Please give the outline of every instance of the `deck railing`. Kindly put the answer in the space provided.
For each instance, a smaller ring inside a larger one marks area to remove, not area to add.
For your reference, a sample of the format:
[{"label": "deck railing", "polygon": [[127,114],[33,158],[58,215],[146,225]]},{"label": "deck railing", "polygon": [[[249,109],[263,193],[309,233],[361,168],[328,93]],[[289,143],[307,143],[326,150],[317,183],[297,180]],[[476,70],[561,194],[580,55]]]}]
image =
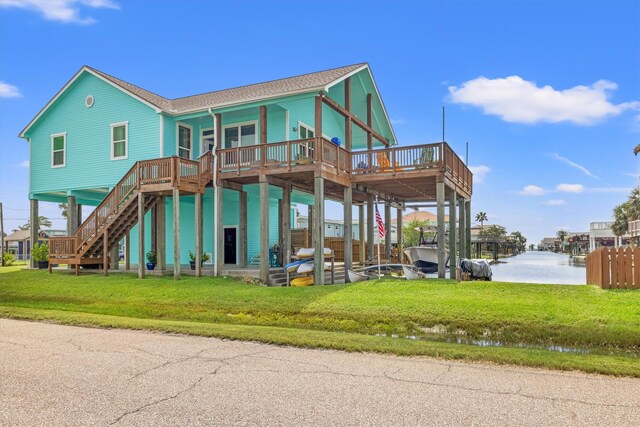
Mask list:
[{"label": "deck railing", "polygon": [[156,186],[162,184],[167,184],[171,186],[178,185],[182,183],[193,184],[199,187],[203,187],[200,171],[200,161],[192,161],[174,156],[170,157],[136,162],[133,166],[116,185],[113,189],[80,226],[72,236],[66,237],[50,237],[50,258],[67,257],[78,254],[83,246],[97,236],[102,229],[114,218],[136,192],[147,186]]},{"label": "deck railing", "polygon": [[442,167],[442,144],[428,144],[408,147],[397,147],[367,150],[355,151],[351,153],[351,159],[352,170],[354,174],[376,173],[396,173],[402,171],[418,170],[423,169],[438,168]]}]

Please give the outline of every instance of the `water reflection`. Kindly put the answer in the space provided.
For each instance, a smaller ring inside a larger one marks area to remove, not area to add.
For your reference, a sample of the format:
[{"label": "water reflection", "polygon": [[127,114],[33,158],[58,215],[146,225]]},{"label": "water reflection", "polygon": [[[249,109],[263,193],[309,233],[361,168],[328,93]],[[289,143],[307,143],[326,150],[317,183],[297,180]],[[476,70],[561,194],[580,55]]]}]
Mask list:
[{"label": "water reflection", "polygon": [[574,285],[586,283],[586,269],[584,264],[574,264],[568,255],[560,254],[549,252],[529,251],[514,257],[501,259],[504,263],[492,265],[493,275],[493,281],[499,281],[525,283],[554,284],[570,284]]}]

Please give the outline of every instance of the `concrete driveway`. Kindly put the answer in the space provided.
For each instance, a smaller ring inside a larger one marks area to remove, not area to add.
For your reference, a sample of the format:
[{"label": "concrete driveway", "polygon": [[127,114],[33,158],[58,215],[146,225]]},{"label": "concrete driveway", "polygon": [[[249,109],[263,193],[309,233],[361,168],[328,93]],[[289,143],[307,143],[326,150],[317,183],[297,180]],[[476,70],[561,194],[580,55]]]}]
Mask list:
[{"label": "concrete driveway", "polygon": [[640,380],[519,368],[448,362],[436,360],[289,348],[261,344],[146,332],[93,329],[0,319],[0,425],[315,425],[600,425],[605,426],[640,425]]}]

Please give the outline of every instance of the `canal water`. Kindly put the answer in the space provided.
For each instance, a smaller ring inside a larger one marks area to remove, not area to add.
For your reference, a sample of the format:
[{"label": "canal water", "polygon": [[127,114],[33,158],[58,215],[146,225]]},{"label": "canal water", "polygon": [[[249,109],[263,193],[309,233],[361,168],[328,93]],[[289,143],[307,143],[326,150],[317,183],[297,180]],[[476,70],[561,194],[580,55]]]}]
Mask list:
[{"label": "canal water", "polygon": [[570,256],[546,251],[528,251],[514,257],[500,259],[501,263],[492,265],[493,277],[494,281],[525,283],[556,284],[570,284],[574,285],[586,283],[586,268],[584,264],[574,264],[571,260]]}]

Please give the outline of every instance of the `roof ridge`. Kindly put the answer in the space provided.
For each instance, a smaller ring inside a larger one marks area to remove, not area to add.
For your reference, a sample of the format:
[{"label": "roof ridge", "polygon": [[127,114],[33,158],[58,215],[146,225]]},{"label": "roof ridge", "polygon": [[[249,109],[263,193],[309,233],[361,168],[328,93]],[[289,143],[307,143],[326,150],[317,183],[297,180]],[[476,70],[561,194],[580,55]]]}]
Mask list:
[{"label": "roof ridge", "polygon": [[[85,65],[86,68],[101,75],[106,78],[121,86],[128,85],[133,87],[138,90],[143,91],[159,98],[160,98],[170,104],[171,99],[165,97],[154,92],[119,78],[102,71],[90,66]],[[158,105],[160,108],[162,107]]]}]

